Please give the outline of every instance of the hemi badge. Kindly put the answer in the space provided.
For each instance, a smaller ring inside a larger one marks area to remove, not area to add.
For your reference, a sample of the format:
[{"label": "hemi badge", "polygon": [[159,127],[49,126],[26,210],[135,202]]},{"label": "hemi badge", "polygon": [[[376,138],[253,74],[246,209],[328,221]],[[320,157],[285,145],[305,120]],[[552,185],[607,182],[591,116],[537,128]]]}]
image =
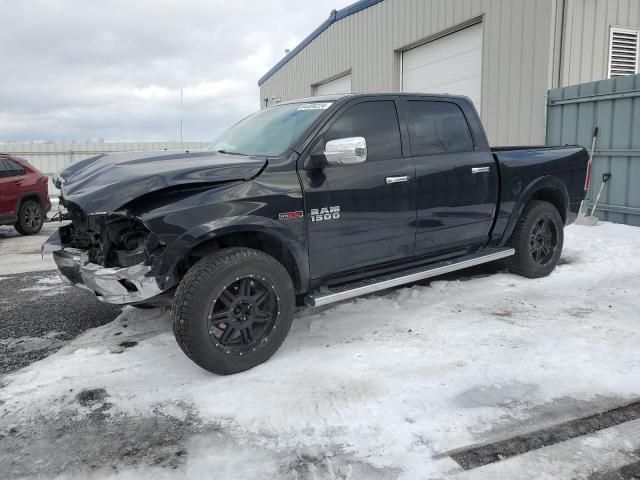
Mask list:
[{"label": "hemi badge", "polygon": [[301,218],[305,215],[303,211],[291,211],[293,212],[288,212],[280,213],[279,215],[279,219],[282,220],[294,219]]}]

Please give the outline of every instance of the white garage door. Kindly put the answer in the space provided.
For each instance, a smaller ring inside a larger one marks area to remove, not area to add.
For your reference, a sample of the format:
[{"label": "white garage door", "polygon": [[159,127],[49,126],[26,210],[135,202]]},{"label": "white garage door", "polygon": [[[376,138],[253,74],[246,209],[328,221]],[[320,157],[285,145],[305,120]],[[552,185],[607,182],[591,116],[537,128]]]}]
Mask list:
[{"label": "white garage door", "polygon": [[470,97],[479,112],[481,103],[482,51],[482,24],[478,24],[409,50],[403,53],[402,64],[402,90],[408,92],[439,93],[460,94]]},{"label": "white garage door", "polygon": [[351,76],[352,75],[348,74],[328,82],[316,86],[316,96],[325,95],[351,93]]}]

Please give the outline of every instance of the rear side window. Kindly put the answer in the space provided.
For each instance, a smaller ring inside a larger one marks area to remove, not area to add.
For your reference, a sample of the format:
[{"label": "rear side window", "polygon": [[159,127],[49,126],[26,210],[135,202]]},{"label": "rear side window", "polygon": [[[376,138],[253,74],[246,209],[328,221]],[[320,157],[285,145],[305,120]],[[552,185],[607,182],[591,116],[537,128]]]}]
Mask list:
[{"label": "rear side window", "polygon": [[400,158],[402,154],[399,126],[397,113],[394,101],[374,101],[359,103],[350,108],[341,115],[326,132],[324,136],[324,142],[332,140],[351,137],[364,137],[367,144],[367,161]]},{"label": "rear side window", "polygon": [[412,151],[413,155],[422,155],[471,151],[474,147],[469,127],[462,111],[456,104],[448,102],[422,101],[408,101],[408,107],[409,125]]},{"label": "rear side window", "polygon": [[23,166],[16,162],[7,158],[2,159],[5,165],[5,177],[22,176],[26,174],[26,170]]},{"label": "rear side window", "polygon": [[0,158],[0,178],[4,178],[8,176],[7,167],[8,166],[4,163],[4,159],[2,158]]}]

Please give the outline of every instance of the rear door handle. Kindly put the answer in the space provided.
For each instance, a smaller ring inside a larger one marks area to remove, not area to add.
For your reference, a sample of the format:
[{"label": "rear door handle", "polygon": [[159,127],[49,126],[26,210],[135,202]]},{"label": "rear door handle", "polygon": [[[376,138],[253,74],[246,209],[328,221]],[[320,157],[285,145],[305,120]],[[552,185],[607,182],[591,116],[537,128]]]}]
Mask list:
[{"label": "rear door handle", "polygon": [[386,177],[386,184],[391,184],[398,183],[407,182],[409,181],[409,177],[408,175],[405,175],[401,176],[394,176]]},{"label": "rear door handle", "polygon": [[471,168],[471,170],[473,174],[480,173],[489,173],[491,169],[487,166],[488,167],[475,167]]}]

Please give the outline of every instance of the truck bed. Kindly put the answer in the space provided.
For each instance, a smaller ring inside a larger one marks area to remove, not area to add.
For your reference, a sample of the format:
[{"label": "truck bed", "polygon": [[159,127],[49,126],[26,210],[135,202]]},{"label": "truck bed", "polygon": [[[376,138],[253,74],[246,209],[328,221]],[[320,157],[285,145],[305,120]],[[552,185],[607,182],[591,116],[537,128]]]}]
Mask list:
[{"label": "truck bed", "polygon": [[575,218],[585,194],[584,187],[587,168],[588,155],[584,148],[579,146],[501,146],[490,148],[500,171],[500,207],[498,212],[494,234],[503,235],[503,239],[510,235],[510,225],[506,224],[508,218],[512,221],[520,215],[524,202],[529,196],[528,190],[534,189],[543,184],[546,186],[545,191],[548,197],[544,199],[556,204],[560,210],[565,224],[571,223]]},{"label": "truck bed", "polygon": [[574,148],[579,146],[568,146],[570,145],[562,146],[557,146],[535,145],[512,145],[508,146],[498,146],[490,147],[490,150],[495,153],[496,152],[527,150],[557,149],[566,148]]}]

